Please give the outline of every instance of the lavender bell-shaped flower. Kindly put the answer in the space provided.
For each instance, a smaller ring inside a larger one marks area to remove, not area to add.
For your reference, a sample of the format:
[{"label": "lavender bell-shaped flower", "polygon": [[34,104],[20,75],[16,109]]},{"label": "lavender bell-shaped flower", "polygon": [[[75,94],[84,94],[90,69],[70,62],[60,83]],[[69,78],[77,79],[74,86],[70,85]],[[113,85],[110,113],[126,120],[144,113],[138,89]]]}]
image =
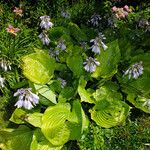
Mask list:
[{"label": "lavender bell-shaped flower", "polygon": [[14,105],[18,107],[16,108],[19,108],[24,107],[24,108],[29,110],[31,109],[39,103],[39,97],[35,94],[31,92],[31,88],[20,88],[22,89],[18,89],[16,93],[14,93],[14,96],[18,96],[18,100],[16,104]]},{"label": "lavender bell-shaped flower", "polygon": [[91,57],[90,57],[86,59],[86,62],[82,63],[85,65],[84,68],[86,71],[91,73],[95,71],[97,66],[101,65],[100,64],[100,62],[96,61],[98,60]]},{"label": "lavender bell-shaped flower", "polygon": [[40,27],[46,29],[52,28],[53,24],[54,23],[50,22],[50,17],[48,16],[41,16],[40,18],[41,20]]},{"label": "lavender bell-shaped flower", "polygon": [[133,64],[130,68],[129,66],[129,69],[126,70],[124,74],[124,75],[128,75],[129,80],[131,77],[135,79],[137,79],[141,74],[142,76],[143,72],[144,69],[142,65],[142,61],[141,61],[138,63]]},{"label": "lavender bell-shaped flower", "polygon": [[43,44],[44,45],[49,45],[50,41],[49,37],[48,36],[45,32],[42,32],[39,36],[39,37],[41,40]]},{"label": "lavender bell-shaped flower", "polygon": [[92,48],[92,52],[94,52],[96,54],[100,54],[100,47],[102,47],[105,51],[108,47],[104,44],[105,43],[101,40],[106,39],[104,35],[101,33],[99,33],[98,37],[94,38],[96,39],[92,39],[89,41],[93,43],[93,44],[91,48]]},{"label": "lavender bell-shaped flower", "polygon": [[58,48],[62,50],[65,50],[66,49],[66,45],[65,45],[63,40],[58,43],[56,48]]}]

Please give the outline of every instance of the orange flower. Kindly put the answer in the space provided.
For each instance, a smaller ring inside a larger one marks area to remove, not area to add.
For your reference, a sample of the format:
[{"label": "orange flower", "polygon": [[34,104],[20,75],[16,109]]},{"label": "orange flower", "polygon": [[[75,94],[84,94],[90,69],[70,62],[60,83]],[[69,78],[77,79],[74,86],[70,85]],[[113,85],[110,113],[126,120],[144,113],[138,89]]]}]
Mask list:
[{"label": "orange flower", "polygon": [[17,34],[18,31],[19,33],[20,29],[19,28],[15,28],[11,25],[9,25],[7,29],[6,27],[6,30],[7,32],[12,34],[16,36]]},{"label": "orange flower", "polygon": [[24,15],[23,14],[22,15],[23,11],[21,8],[15,7],[16,8],[12,11],[17,15],[20,16]]}]

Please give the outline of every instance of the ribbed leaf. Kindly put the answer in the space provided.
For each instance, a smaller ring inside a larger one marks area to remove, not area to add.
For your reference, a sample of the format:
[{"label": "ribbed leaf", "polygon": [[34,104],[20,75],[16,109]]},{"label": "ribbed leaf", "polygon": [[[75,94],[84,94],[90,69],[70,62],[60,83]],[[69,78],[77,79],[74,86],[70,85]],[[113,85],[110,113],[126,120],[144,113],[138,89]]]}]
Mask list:
[{"label": "ribbed leaf", "polygon": [[55,64],[53,59],[49,57],[49,55],[44,52],[40,50],[38,52],[38,49],[36,53],[34,53],[24,56],[22,59],[23,63],[22,70],[23,68],[23,73],[25,76],[27,78],[33,82],[39,84],[43,84],[48,83],[51,78],[52,78],[55,67]]},{"label": "ribbed leaf", "polygon": [[62,145],[68,141],[70,135],[70,131],[68,127],[65,122],[68,120],[70,112],[70,105],[68,104],[57,104],[56,106],[52,106],[46,109],[42,118],[42,126],[41,128],[42,132],[49,142],[50,142],[54,145]]},{"label": "ribbed leaf", "polygon": [[92,75],[92,77],[97,78],[99,77],[106,78],[112,77],[117,71],[118,62],[120,61],[120,52],[118,44],[118,41],[114,41],[108,44],[108,49],[106,49],[106,51],[101,50],[101,54],[97,56],[97,60],[100,62],[100,66],[98,66],[96,70]]},{"label": "ribbed leaf", "polygon": [[92,110],[90,110],[91,114],[91,118],[100,126],[105,128],[109,128],[117,125],[123,125],[127,116],[128,116],[129,110],[129,106],[123,102],[121,101],[111,101],[111,102],[106,99],[105,99],[98,101]]},{"label": "ribbed leaf", "polygon": [[128,105],[122,101],[121,102],[122,98],[121,93],[117,92],[118,88],[117,84],[116,84],[112,82],[106,82],[103,86],[96,90],[96,91],[93,95],[95,99],[96,100],[95,105],[91,111],[90,109],[91,114],[91,118],[99,125],[103,127],[108,128],[118,125],[120,125],[124,124],[125,120],[128,115],[130,109]]},{"label": "ribbed leaf", "polygon": [[34,132],[31,145],[30,146],[30,150],[61,150],[62,146],[55,146],[50,143],[44,136],[41,132],[40,129],[36,129]]}]

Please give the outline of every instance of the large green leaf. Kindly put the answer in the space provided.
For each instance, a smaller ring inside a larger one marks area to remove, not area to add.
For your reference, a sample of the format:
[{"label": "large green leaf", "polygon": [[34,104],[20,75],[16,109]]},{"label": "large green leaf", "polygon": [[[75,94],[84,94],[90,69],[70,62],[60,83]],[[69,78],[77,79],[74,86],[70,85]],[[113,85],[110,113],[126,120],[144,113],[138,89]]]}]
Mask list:
[{"label": "large green leaf", "polygon": [[33,82],[39,84],[44,84],[48,83],[51,78],[53,77],[53,73],[55,68],[55,63],[53,59],[47,54],[41,50],[37,50],[36,53],[34,53],[27,55],[22,58],[23,63],[22,70],[23,68],[23,73],[25,76],[27,78]]},{"label": "large green leaf", "polygon": [[92,110],[91,111],[90,109],[91,117],[97,124],[98,125],[105,128],[109,128],[117,125],[123,125],[127,116],[128,116],[130,108],[129,107],[127,104],[121,101],[116,100],[112,101],[105,99],[98,101]]},{"label": "large green leaf", "polygon": [[118,40],[114,41],[108,44],[108,49],[105,51],[102,50],[100,55],[97,56],[97,60],[100,62],[100,66],[98,66],[96,70],[92,75],[92,77],[97,78],[99,77],[106,78],[112,77],[117,71],[117,67],[120,60],[120,52],[118,44]]},{"label": "large green leaf", "polygon": [[45,138],[40,129],[37,128],[34,132],[31,145],[30,146],[30,150],[61,150],[62,146],[55,146],[53,145]]},{"label": "large green leaf", "polygon": [[44,113],[43,117],[42,118],[42,126],[41,128],[42,132],[49,142],[50,142],[54,145],[62,145],[68,141],[70,136],[70,131],[68,127],[65,122],[68,120],[70,113],[70,105],[66,103],[67,104],[56,104],[58,105],[48,107]]},{"label": "large green leaf", "polygon": [[105,84],[95,91],[95,93],[93,93],[93,97],[94,97],[96,101],[100,101],[102,99],[106,98],[110,100],[117,100],[115,99],[120,100],[122,100],[122,96],[121,93],[118,92],[119,87],[118,86],[116,83],[109,81],[108,80]]},{"label": "large green leaf", "polygon": [[37,92],[44,97],[50,101],[55,104],[57,103],[56,98],[56,94],[46,85],[40,85],[34,84],[34,86]]},{"label": "large green leaf", "polygon": [[33,131],[29,128],[25,126],[20,126],[19,128],[15,129],[6,129],[0,130],[0,140],[2,137],[2,144],[6,145],[4,150],[29,150],[30,148],[31,140],[32,142]]},{"label": "large green leaf", "polygon": [[121,125],[124,124],[125,120],[129,113],[130,108],[127,104],[122,101],[122,96],[118,91],[117,92],[118,88],[117,84],[116,84],[112,82],[106,82],[103,86],[96,90],[94,94],[93,92],[93,95],[95,99],[96,100],[95,105],[90,111],[91,113],[91,117],[96,123],[102,127],[109,128],[117,125]]},{"label": "large green leaf", "polygon": [[67,65],[69,68],[73,73],[75,77],[80,77],[83,73],[83,60],[81,56],[82,55],[71,55],[67,57]]}]

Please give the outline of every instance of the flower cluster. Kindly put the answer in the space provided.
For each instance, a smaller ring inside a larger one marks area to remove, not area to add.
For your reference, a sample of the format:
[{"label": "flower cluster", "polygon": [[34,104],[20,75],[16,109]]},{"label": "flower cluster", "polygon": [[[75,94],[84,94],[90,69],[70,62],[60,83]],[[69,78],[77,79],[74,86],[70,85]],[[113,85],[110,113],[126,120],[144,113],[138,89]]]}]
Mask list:
[{"label": "flower cluster", "polygon": [[51,27],[52,29],[53,24],[50,20],[50,17],[48,16],[42,16],[40,17],[41,21],[40,25],[41,29],[43,29],[42,33],[39,35],[39,37],[41,40],[44,46],[45,45],[49,45],[50,41],[50,40],[47,34],[47,29],[48,31]]},{"label": "flower cluster", "polygon": [[0,75],[0,87],[4,88],[2,87],[4,87],[5,78],[2,78]]},{"label": "flower cluster", "polygon": [[14,105],[17,106],[19,108],[24,107],[24,108],[29,110],[31,109],[39,103],[39,97],[35,94],[31,92],[31,88],[21,88],[22,89],[18,89],[16,93],[14,93],[14,96],[19,96],[17,103]]},{"label": "flower cluster", "polygon": [[128,12],[129,14],[132,10],[126,5],[124,7],[118,8],[116,6],[112,7],[112,11],[115,15],[117,19],[122,19],[128,16]]},{"label": "flower cluster", "polygon": [[40,27],[47,30],[50,28],[52,28],[53,24],[54,23],[50,22],[50,17],[48,16],[41,16],[40,18],[41,20]]},{"label": "flower cluster", "polygon": [[99,66],[100,64],[100,62],[96,61],[98,60],[91,57],[90,57],[85,60],[87,61],[82,64],[85,65],[84,68],[86,71],[91,73],[95,71],[96,70],[96,66]]},{"label": "flower cluster", "polygon": [[7,32],[12,34],[16,36],[17,34],[18,31],[19,33],[20,29],[19,28],[15,28],[11,25],[8,25],[8,27],[6,29]]},{"label": "flower cluster", "polygon": [[129,69],[126,70],[124,74],[125,75],[127,75],[128,73],[128,76],[129,80],[132,76],[135,80],[136,79],[141,75],[143,74],[143,71],[144,69],[142,65],[142,61],[141,61],[138,63],[133,64],[130,68],[129,66]]},{"label": "flower cluster", "polygon": [[96,54],[100,54],[100,47],[102,47],[105,51],[108,47],[103,43],[103,41],[101,40],[106,39],[104,35],[101,33],[99,33],[98,37],[94,38],[96,39],[92,39],[89,41],[93,43],[93,44],[91,48],[92,48],[92,52],[94,52]]},{"label": "flower cluster", "polygon": [[0,65],[1,67],[4,71],[11,70],[11,63],[7,60],[4,58],[0,58]]},{"label": "flower cluster", "polygon": [[90,20],[88,21],[94,26],[98,26],[101,19],[100,15],[96,14],[95,14],[93,15],[92,15]]}]

